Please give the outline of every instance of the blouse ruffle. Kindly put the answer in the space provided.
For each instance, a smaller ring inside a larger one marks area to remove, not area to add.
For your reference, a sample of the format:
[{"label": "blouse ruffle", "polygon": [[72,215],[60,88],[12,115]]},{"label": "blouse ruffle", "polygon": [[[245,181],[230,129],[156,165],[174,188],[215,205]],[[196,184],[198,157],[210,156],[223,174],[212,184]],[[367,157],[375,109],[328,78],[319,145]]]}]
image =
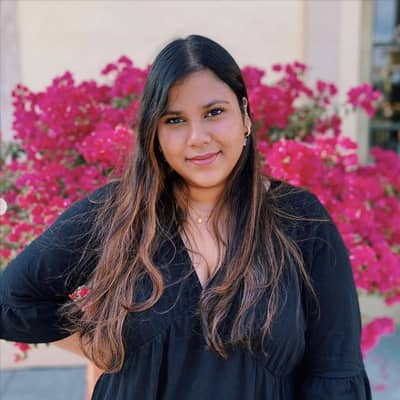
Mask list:
[{"label": "blouse ruffle", "polygon": [[358,374],[351,376],[346,376],[346,372],[339,373],[335,375],[333,374],[319,375],[321,376],[308,375],[302,383],[300,387],[298,400],[371,400],[372,398],[371,390],[368,378],[364,369],[362,369]]}]

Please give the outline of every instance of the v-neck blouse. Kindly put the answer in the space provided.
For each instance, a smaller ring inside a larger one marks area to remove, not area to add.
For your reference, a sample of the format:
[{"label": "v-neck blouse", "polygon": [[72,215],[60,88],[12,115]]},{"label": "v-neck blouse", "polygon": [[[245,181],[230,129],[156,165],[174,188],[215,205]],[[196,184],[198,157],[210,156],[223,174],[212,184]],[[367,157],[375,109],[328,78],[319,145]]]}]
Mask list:
[{"label": "v-neck blouse", "polygon": [[[231,349],[227,360],[206,348],[198,313],[198,304],[203,289],[180,235],[176,235],[173,243],[165,242],[154,256],[154,262],[162,273],[165,285],[165,289],[159,301],[150,309],[140,313],[130,313],[125,321],[123,333],[126,355],[122,369],[116,373],[104,373],[97,382],[92,400],[198,400],[202,399],[235,400],[371,400],[371,393],[360,352],[360,317],[358,301],[347,251],[333,222],[310,221],[300,223],[282,222],[285,230],[296,242],[300,249],[319,302],[319,312],[315,312],[310,299],[302,289],[298,271],[289,265],[285,268],[280,287],[281,300],[270,334],[264,343],[264,352],[260,351],[260,340],[255,336],[255,352],[238,347]],[[2,274],[0,281],[0,338],[30,343],[52,342],[66,337],[65,322],[58,311],[75,287],[84,283],[96,263],[95,256],[76,279],[74,288],[64,278],[76,265],[85,246],[84,233],[89,231],[96,211],[97,203],[86,199],[78,202],[60,216],[55,223],[12,261]],[[329,218],[327,212],[315,196],[306,191],[300,191],[289,185],[280,201],[280,206],[289,213],[312,219]],[[262,301],[257,306],[257,323],[261,325],[266,315],[269,293],[265,293]],[[152,285],[144,278],[135,293],[136,300],[147,298]],[[239,297],[229,311],[225,329],[228,336],[230,324],[239,306]],[[221,277],[218,272],[205,286],[216,284]],[[97,191],[94,196],[102,196],[106,191],[105,187]],[[273,188],[281,183],[273,181]]]}]

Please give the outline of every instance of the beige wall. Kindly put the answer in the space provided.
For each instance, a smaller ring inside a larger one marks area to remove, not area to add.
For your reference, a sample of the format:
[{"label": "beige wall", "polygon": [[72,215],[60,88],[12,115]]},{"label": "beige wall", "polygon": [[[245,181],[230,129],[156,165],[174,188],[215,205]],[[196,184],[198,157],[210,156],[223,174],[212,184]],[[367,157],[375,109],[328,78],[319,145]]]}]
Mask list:
[{"label": "beige wall", "polygon": [[20,34],[21,74],[22,81],[34,89],[41,89],[48,83],[50,78],[68,69],[74,72],[79,79],[97,77],[102,66],[123,54],[130,56],[139,66],[144,66],[151,61],[160,48],[173,37],[195,33],[207,35],[219,41],[231,51],[240,64],[254,64],[265,67],[276,61],[288,61],[303,58],[303,48],[304,38],[303,27],[304,0],[234,1],[130,1],[62,0],[56,1],[18,0],[18,29]]},{"label": "beige wall", "polygon": [[8,0],[0,1],[0,138],[7,139],[11,139],[11,124],[12,110],[11,93],[15,86],[20,80],[21,75],[18,40],[18,32],[16,23],[17,17],[16,4]]},{"label": "beige wall", "polygon": [[[354,0],[307,0],[305,10],[305,62],[312,67],[310,75],[311,80],[318,78],[336,83],[339,87],[341,100],[345,101],[347,89],[370,80],[373,18],[374,1]],[[360,112],[349,116],[344,120],[343,129],[344,133],[358,142],[360,159],[365,162],[368,156],[368,121],[364,114]]]}]

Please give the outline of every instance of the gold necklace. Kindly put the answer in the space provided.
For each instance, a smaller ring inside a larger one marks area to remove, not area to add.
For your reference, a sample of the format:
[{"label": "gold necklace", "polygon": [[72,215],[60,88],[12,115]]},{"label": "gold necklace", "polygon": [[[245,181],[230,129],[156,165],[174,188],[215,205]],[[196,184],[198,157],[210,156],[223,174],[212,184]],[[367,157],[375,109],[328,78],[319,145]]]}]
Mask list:
[{"label": "gold necklace", "polygon": [[205,219],[208,223],[209,217],[210,219],[211,212],[206,215],[205,217],[198,213],[192,206],[188,205],[189,208],[194,212],[195,216],[195,218],[194,219],[197,224],[202,224]]},{"label": "gold necklace", "polygon": [[196,216],[196,221],[198,224],[202,224],[203,222],[203,220],[201,216]]}]

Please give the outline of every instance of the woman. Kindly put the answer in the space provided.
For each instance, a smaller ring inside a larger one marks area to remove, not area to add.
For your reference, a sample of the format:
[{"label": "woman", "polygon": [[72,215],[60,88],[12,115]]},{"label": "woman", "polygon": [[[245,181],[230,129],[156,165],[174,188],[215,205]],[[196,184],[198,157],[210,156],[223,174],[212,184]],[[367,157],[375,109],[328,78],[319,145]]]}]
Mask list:
[{"label": "woman", "polygon": [[[72,350],[80,351],[104,371],[96,385],[92,399],[178,400],[182,399],[361,400],[372,399],[360,352],[360,319],[358,303],[347,252],[336,228],[325,209],[313,194],[262,175],[251,128],[251,115],[245,86],[238,66],[224,48],[205,37],[193,35],[172,41],[160,52],[152,66],[143,93],[136,151],[122,178],[72,206],[46,232],[23,251],[5,270],[0,285],[1,307],[0,338],[34,343],[56,341]],[[90,293],[78,305],[67,296],[83,283],[90,286]]]}]

